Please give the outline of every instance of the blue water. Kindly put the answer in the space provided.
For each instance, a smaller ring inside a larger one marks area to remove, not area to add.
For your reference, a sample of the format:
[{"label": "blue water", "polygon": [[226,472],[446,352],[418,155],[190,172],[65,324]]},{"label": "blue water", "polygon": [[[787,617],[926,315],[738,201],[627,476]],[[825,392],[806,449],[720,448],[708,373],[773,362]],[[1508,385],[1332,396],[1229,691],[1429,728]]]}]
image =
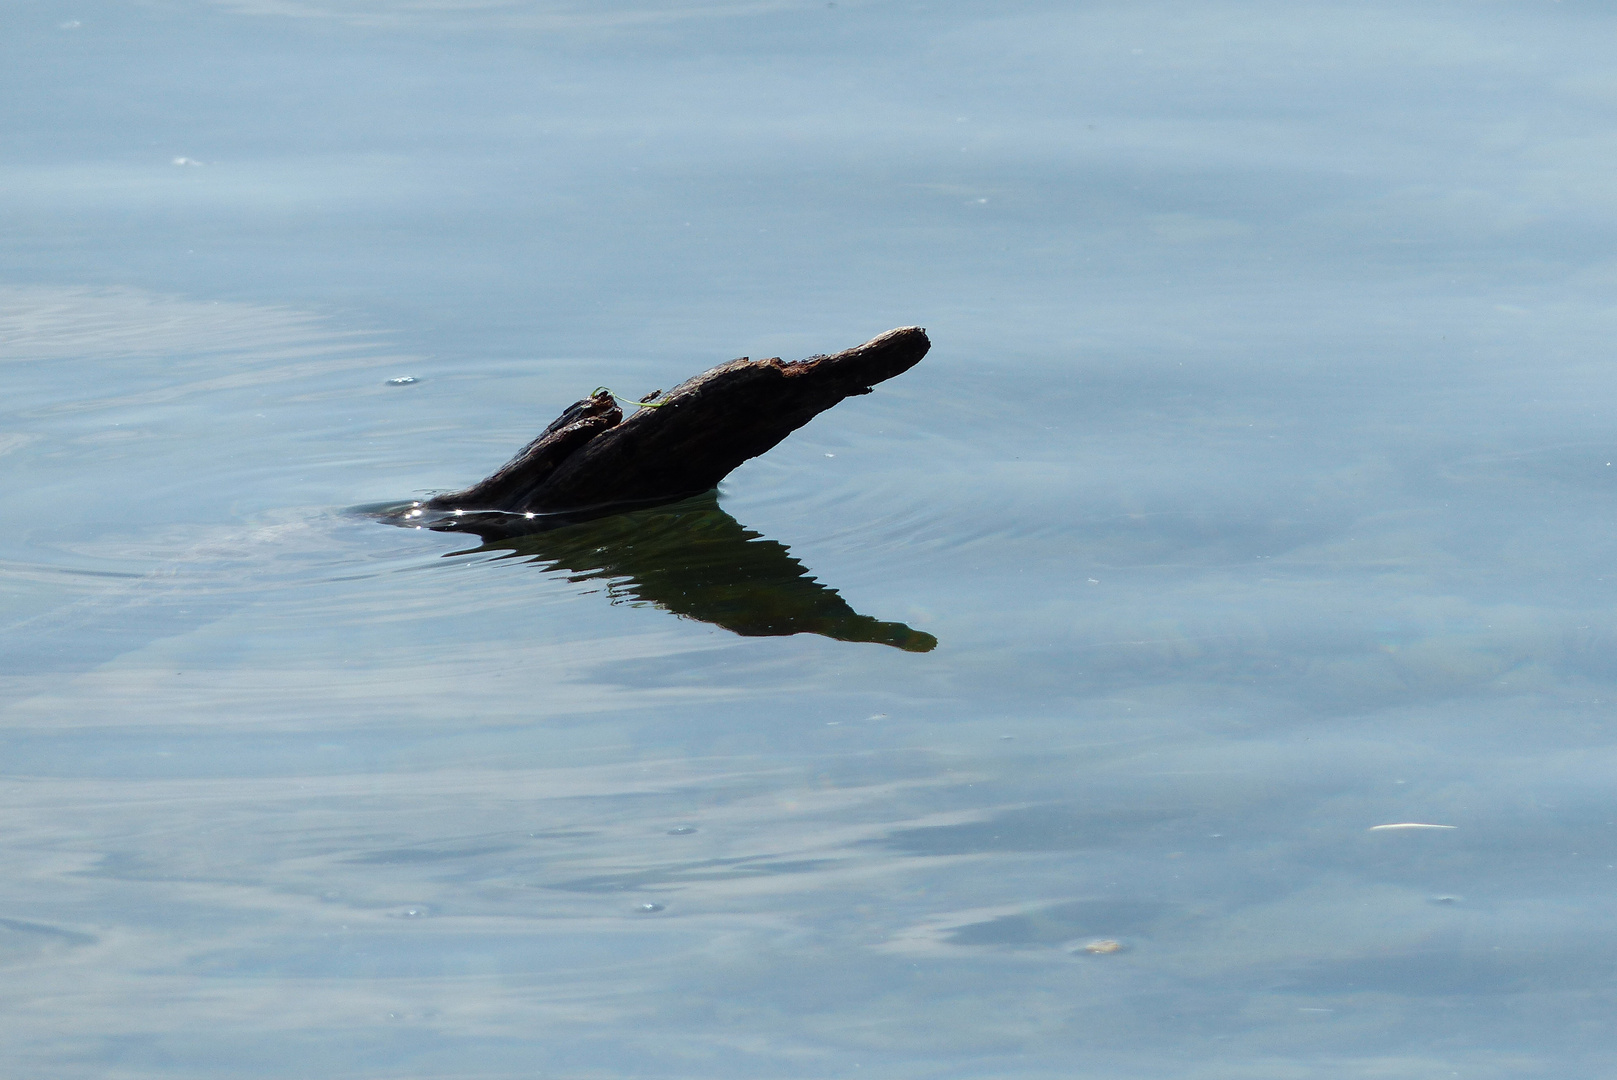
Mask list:
[{"label": "blue water", "polygon": [[[319,1077],[1511,1078],[1607,1075],[1616,989],[1616,696],[1617,381],[1613,376],[1615,14],[1593,4],[646,2],[570,4],[522,0],[24,0],[0,13],[0,467],[0,1060],[7,1075],[50,1078]],[[717,499],[740,560],[791,561],[859,614],[937,638],[926,653],[813,633],[745,637],[654,590],[690,567],[477,547],[475,538],[380,526],[350,509],[468,485],[498,466],[568,404],[604,383],[633,398],[731,358],[830,352],[907,323],[927,326],[935,348],[916,369],[832,410],[726,480]]]}]

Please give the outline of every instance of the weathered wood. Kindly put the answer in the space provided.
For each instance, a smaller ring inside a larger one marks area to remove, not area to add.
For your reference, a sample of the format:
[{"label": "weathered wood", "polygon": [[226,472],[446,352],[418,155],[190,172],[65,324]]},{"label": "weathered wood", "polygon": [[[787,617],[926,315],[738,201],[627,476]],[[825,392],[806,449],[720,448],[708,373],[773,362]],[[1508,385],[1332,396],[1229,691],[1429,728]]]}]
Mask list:
[{"label": "weathered wood", "polygon": [[609,394],[601,393],[573,404],[509,462],[483,481],[462,491],[433,497],[426,505],[433,509],[503,510],[520,513],[530,509],[536,492],[568,457],[590,440],[621,422],[624,413]]},{"label": "weathered wood", "polygon": [[627,418],[608,392],[576,402],[512,460],[488,478],[465,490],[437,495],[425,502],[422,525],[479,532],[515,515],[543,527],[539,519],[574,520],[670,502],[712,489],[739,464],[768,450],[824,410],[914,366],[930,348],[922,327],[897,328],[845,352],[797,361],[738,359],[693,377]]}]

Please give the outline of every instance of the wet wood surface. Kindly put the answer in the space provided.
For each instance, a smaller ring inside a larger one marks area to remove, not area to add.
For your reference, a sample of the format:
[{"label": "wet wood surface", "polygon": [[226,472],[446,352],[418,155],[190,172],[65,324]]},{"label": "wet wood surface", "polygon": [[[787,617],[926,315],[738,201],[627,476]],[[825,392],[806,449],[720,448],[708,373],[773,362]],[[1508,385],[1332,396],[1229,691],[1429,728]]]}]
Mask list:
[{"label": "wet wood surface", "polygon": [[795,361],[743,358],[719,365],[641,403],[627,403],[633,414],[604,389],[570,406],[533,441],[491,476],[463,490],[437,495],[423,503],[427,527],[493,532],[517,528],[516,516],[538,528],[553,517],[558,524],[675,501],[710,490],[742,462],[766,452],[819,413],[915,366],[931,346],[923,328],[904,326],[843,352]]}]

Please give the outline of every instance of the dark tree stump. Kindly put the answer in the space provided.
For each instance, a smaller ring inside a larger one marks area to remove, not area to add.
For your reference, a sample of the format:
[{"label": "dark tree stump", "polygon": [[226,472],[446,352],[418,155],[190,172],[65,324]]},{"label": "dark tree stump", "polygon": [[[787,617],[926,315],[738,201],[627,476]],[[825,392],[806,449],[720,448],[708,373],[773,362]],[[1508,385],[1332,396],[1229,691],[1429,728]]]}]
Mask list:
[{"label": "dark tree stump", "polygon": [[602,392],[573,404],[512,460],[488,478],[465,490],[433,496],[408,516],[426,527],[480,532],[520,531],[512,517],[523,519],[528,530],[545,527],[543,518],[558,524],[675,501],[710,490],[740,464],[771,449],[792,432],[847,397],[868,393],[873,385],[908,370],[926,354],[930,343],[922,327],[897,328],[845,352],[787,363],[778,358],[734,360],[685,381],[668,394],[644,399],[650,404],[627,418],[610,393]]}]

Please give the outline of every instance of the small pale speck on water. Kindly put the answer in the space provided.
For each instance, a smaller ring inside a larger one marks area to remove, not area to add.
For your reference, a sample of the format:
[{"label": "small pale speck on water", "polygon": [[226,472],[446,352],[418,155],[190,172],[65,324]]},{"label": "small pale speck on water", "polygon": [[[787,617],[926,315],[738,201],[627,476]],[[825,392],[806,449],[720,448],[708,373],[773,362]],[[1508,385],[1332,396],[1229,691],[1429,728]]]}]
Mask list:
[{"label": "small pale speck on water", "polygon": [[415,377],[409,376],[403,376],[387,380],[387,385],[396,386],[412,385],[418,381]]},{"label": "small pale speck on water", "polygon": [[1088,943],[1083,946],[1083,951],[1093,955],[1103,955],[1121,952],[1125,948],[1121,942],[1111,939],[1100,939]]},{"label": "small pale speck on water", "polygon": [[675,836],[695,834],[698,830],[693,826],[683,825],[669,829],[666,834]]},{"label": "small pale speck on water", "polygon": [[636,910],[642,913],[656,913],[665,910],[664,905],[651,902],[647,902],[638,906]]}]

